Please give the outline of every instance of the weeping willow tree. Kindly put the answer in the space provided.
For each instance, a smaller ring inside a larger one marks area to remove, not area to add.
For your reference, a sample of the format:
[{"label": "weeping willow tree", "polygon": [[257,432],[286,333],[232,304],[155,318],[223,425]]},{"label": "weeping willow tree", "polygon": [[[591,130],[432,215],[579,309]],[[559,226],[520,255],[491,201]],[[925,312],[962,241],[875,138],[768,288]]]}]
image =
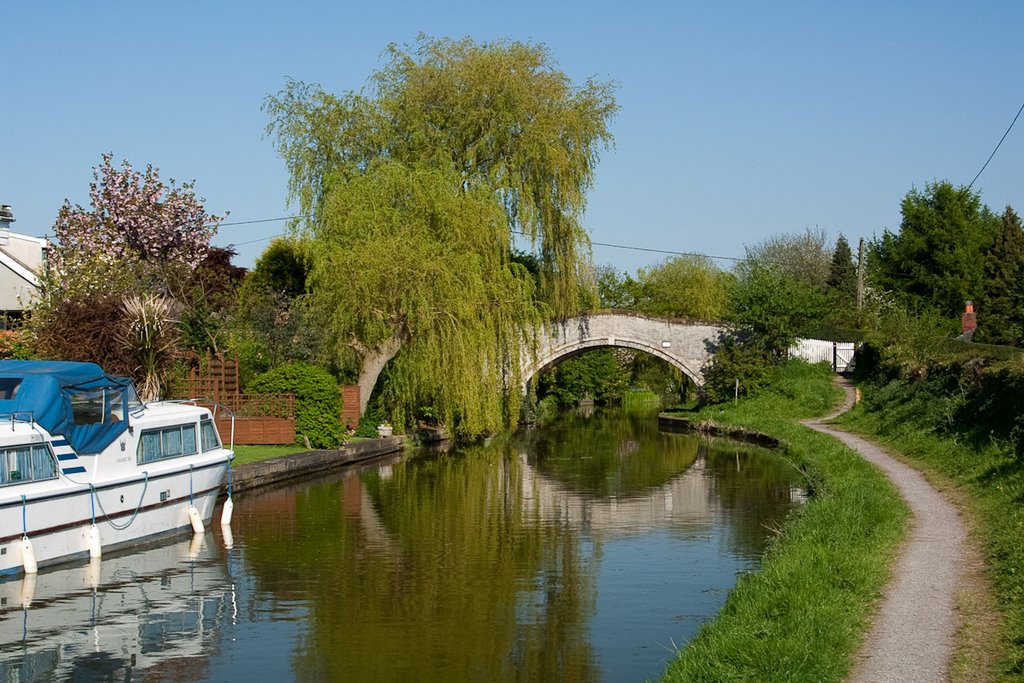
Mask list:
[{"label": "weeping willow tree", "polygon": [[464,188],[478,188],[489,191],[506,212],[511,228],[526,235],[542,266],[540,296],[559,313],[577,313],[578,291],[589,261],[589,240],[580,223],[600,152],[613,141],[607,124],[617,109],[610,84],[589,80],[577,87],[556,67],[546,47],[515,42],[478,44],[471,40],[434,39],[422,36],[413,52],[391,44],[386,65],[372,75],[366,92],[331,95],[312,83],[290,82],[277,95],[266,98],[264,108],[272,120],[267,130],[276,136],[276,147],[291,169],[289,192],[304,214],[316,218],[322,210],[326,176],[338,173],[350,177],[363,173],[371,161],[384,158],[452,171],[452,179]]},{"label": "weeping willow tree", "polygon": [[[313,239],[314,270],[310,293],[341,346],[356,350],[362,362],[361,384],[366,394],[381,366],[405,347],[391,375],[407,397],[432,391],[469,426],[477,407],[488,423],[497,413],[495,379],[514,365],[507,354],[520,342],[528,312],[566,316],[576,312],[589,275],[589,241],[580,223],[600,152],[612,142],[608,122],[617,109],[610,84],[589,80],[577,86],[557,68],[545,47],[509,41],[488,44],[421,36],[414,50],[390,45],[385,66],[373,74],[365,91],[331,95],[316,85],[294,82],[264,101],[276,147],[290,169],[289,196],[302,210],[296,228]],[[508,258],[514,232],[524,235],[539,266],[539,285],[534,292]],[[435,203],[428,207],[419,191],[431,185]]]},{"label": "weeping willow tree", "polygon": [[310,227],[310,301],[328,336],[359,355],[364,406],[384,364],[402,350],[390,370],[387,391],[392,404],[405,413],[425,404],[434,406],[447,423],[470,435],[499,429],[515,417],[517,402],[504,400],[519,387],[519,359],[539,319],[531,278],[523,267],[509,259],[507,218],[487,192],[477,188],[460,189],[449,172],[384,160],[372,162],[363,174],[332,184],[323,197],[321,220]]}]

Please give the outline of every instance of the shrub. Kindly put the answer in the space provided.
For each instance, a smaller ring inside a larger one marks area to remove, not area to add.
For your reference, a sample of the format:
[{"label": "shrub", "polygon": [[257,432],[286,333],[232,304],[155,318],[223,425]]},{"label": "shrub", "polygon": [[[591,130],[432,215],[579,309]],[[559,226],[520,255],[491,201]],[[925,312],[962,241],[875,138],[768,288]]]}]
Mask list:
[{"label": "shrub", "polygon": [[735,396],[735,383],[739,379],[739,396],[747,396],[755,394],[757,390],[767,383],[771,374],[775,367],[772,357],[763,349],[731,336],[725,338],[720,346],[716,351],[711,365],[705,373],[705,383],[702,387],[704,402],[712,404],[726,402]]},{"label": "shrub", "polygon": [[48,315],[36,315],[27,323],[35,338],[35,349],[39,358],[71,361],[94,362],[111,374],[133,376],[136,365],[127,349],[117,341],[118,332],[125,323],[126,317],[119,297],[84,296],[76,299],[65,299],[53,302],[48,310]]},{"label": "shrub", "polygon": [[377,429],[378,425],[387,421],[386,414],[377,403],[371,403],[363,414],[353,435],[359,437],[373,438],[377,437],[378,433]]},{"label": "shrub", "polygon": [[2,330],[0,333],[0,358],[5,359],[31,359],[34,355],[29,341],[21,331],[16,330]]},{"label": "shrub", "polygon": [[303,437],[307,438],[311,446],[318,448],[336,448],[340,443],[342,434],[340,419],[342,404],[341,391],[333,376],[324,369],[304,363],[296,362],[279,366],[257,377],[248,385],[247,390],[253,393],[295,394],[296,400],[296,418],[295,423],[296,443],[302,443]]}]

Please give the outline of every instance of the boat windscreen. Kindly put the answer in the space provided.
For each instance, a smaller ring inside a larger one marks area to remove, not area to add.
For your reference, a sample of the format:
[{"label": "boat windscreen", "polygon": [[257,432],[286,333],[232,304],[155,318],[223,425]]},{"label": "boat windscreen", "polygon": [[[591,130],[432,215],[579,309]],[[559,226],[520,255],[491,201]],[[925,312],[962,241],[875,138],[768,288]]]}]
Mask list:
[{"label": "boat windscreen", "polygon": [[[29,415],[51,434],[64,436],[77,452],[87,454],[101,452],[127,429],[130,416],[140,405],[130,379],[105,374],[96,364],[50,361],[9,361],[0,361],[0,413]],[[4,395],[5,386],[9,388],[9,395]]]},{"label": "boat windscreen", "polygon": [[127,429],[128,423],[126,417],[139,405],[133,386],[124,386],[110,385],[98,387],[80,388],[73,387],[65,388],[62,392],[71,408],[73,424],[67,432],[67,437],[73,448],[80,453],[95,453],[103,450]]},{"label": "boat windscreen", "polygon": [[0,377],[0,400],[11,400],[15,399],[22,382],[20,378]]}]

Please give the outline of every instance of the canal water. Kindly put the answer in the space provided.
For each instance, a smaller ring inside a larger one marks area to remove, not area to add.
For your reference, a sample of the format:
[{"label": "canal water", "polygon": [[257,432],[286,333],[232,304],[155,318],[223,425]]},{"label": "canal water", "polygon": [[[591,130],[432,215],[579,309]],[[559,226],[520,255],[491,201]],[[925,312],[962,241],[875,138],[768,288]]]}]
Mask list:
[{"label": "canal water", "polygon": [[552,425],[498,438],[485,445],[403,456],[323,478],[237,496],[230,535],[216,526],[201,537],[144,547],[137,551],[0,583],[0,681],[86,680],[521,681],[638,681],[658,677],[675,654],[721,606],[739,574],[754,569],[771,535],[806,495],[800,475],[775,453],[749,447],[659,432],[655,416],[607,411],[570,416]]}]

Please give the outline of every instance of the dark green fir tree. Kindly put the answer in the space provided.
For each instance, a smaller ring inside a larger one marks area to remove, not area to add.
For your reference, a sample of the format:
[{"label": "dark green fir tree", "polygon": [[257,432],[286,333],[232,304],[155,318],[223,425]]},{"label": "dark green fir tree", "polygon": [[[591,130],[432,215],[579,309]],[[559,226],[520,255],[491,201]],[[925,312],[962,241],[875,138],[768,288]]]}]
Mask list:
[{"label": "dark green fir tree", "polygon": [[852,251],[846,238],[841,234],[837,241],[832,257],[829,274],[826,284],[836,303],[843,313],[852,312],[856,302],[857,278],[856,266],[853,260]]},{"label": "dark green fir tree", "polygon": [[999,230],[996,234],[991,248],[986,255],[984,292],[979,302],[978,317],[979,326],[975,340],[990,343],[1020,346],[1024,338],[1024,231],[1019,217],[1009,205],[1001,217]]}]

